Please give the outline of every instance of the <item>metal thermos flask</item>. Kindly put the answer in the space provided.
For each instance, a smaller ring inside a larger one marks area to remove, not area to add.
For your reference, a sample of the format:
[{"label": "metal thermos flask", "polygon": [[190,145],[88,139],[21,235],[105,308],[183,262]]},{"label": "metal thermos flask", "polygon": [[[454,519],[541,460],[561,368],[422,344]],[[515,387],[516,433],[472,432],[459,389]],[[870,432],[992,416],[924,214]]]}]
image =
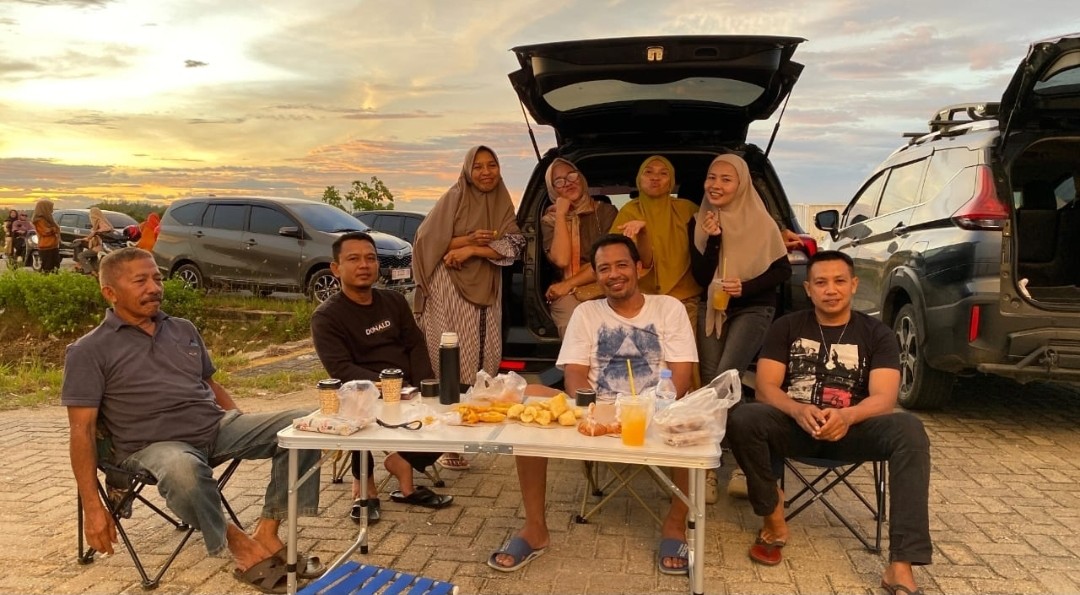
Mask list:
[{"label": "metal thermos flask", "polygon": [[448,405],[458,403],[460,399],[460,356],[457,333],[453,332],[445,332],[441,334],[439,354],[440,369],[439,388],[439,404]]}]

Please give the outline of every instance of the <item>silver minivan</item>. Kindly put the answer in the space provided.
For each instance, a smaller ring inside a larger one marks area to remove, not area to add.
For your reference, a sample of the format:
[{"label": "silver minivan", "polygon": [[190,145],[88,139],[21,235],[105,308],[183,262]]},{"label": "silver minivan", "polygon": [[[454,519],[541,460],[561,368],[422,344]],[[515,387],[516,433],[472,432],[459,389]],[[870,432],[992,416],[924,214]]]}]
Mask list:
[{"label": "silver minivan", "polygon": [[320,303],[338,291],[339,286],[329,267],[332,257],[332,244],[343,232],[367,231],[375,240],[380,262],[381,284],[402,291],[415,287],[411,277],[412,246],[401,239],[369,229],[365,224],[336,207],[304,199],[248,196],[187,198],[174,202],[164,214],[154,254],[159,269],[168,277],[178,276],[194,287],[219,286],[252,290],[263,295],[276,291],[300,291]]}]

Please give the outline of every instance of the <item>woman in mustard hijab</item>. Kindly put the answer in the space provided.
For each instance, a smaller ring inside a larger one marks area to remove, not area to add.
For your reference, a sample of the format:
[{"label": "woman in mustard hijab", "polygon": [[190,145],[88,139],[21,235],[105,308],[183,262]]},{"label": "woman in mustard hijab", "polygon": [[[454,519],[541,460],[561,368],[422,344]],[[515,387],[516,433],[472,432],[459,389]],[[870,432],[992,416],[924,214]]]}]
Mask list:
[{"label": "woman in mustard hijab", "polygon": [[502,179],[497,156],[489,147],[477,146],[468,152],[457,182],[442,196],[417,230],[414,248],[414,276],[418,286],[414,301],[414,310],[425,336],[433,371],[439,376],[439,345],[442,332],[456,332],[459,338],[461,383],[472,384],[477,372],[482,369],[494,376],[501,358],[502,267],[511,264],[519,257],[525,241],[517,225],[511,197]]},{"label": "woman in mustard hijab", "polygon": [[621,233],[633,239],[638,246],[646,273],[638,282],[642,293],[670,295],[683,302],[692,324],[696,328],[698,300],[702,290],[692,275],[689,248],[687,241],[687,226],[699,208],[694,202],[672,196],[675,185],[674,169],[669,159],[656,155],[647,158],[640,167],[636,180],[639,197],[626,204],[619,212],[611,229],[612,233]]}]

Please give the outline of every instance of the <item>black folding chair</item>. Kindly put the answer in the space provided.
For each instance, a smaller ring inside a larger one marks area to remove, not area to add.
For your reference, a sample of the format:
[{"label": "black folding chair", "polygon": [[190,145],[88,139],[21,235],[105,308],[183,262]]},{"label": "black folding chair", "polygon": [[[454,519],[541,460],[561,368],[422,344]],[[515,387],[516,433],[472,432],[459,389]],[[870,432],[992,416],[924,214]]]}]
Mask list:
[{"label": "black folding chair", "polygon": [[[885,519],[885,504],[887,461],[849,462],[816,458],[798,457],[784,460],[785,467],[801,482],[801,489],[785,501],[785,508],[790,510],[784,519],[789,521],[815,502],[819,501],[871,552],[880,554],[883,526]],[[870,512],[875,522],[875,530],[873,541],[839,510],[834,502],[829,500],[830,495],[836,496],[843,492],[833,489],[844,485]],[[850,480],[851,474],[860,469],[865,469],[864,465],[869,465],[873,480],[874,494],[872,503]],[[797,467],[795,463],[819,469],[819,473],[811,479]],[[781,489],[784,489],[784,476],[781,474]]]},{"label": "black folding chair", "polygon": [[[157,481],[150,473],[129,471],[110,462],[112,451],[110,439],[100,425],[97,442],[98,452],[98,467],[97,490],[115,523],[119,535],[140,575],[143,589],[152,590],[158,586],[162,577],[190,539],[195,529],[174,517],[142,495],[143,488],[156,485]],[[133,502],[140,502],[178,530],[184,532],[177,546],[152,577],[147,571],[130,536],[123,526],[123,520],[132,517]],[[84,512],[81,498],[77,497],[78,562],[83,565],[93,563],[97,551],[86,546],[84,535]],[[235,524],[242,528],[240,521],[225,497],[223,490],[240,464],[241,459],[232,459],[216,481],[223,506]]]}]

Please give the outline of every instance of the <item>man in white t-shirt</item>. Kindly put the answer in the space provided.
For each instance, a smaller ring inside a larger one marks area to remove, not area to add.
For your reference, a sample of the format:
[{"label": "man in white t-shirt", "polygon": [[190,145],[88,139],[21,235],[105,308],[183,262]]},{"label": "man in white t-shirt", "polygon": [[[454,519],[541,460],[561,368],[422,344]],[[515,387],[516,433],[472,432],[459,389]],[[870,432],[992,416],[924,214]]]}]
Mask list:
[{"label": "man in white t-shirt", "polygon": [[[642,294],[638,288],[638,279],[642,272],[640,256],[633,241],[622,235],[606,235],[596,241],[590,259],[606,299],[583,303],[575,309],[566,331],[557,364],[565,373],[565,392],[572,395],[580,388],[594,388],[599,398],[614,397],[617,392],[630,393],[630,384],[626,361],[631,361],[636,387],[640,390],[657,384],[661,368],[670,369],[679,397],[683,396],[690,386],[692,365],[698,361],[693,331],[683,304],[671,296]],[[550,542],[545,513],[547,458],[518,456],[515,461],[526,515],[524,527],[489,558],[488,564],[494,569],[507,572],[518,570],[545,551]],[[685,526],[688,509],[681,499],[675,497],[663,526],[658,562],[660,572],[668,574],[687,574],[688,565]],[[684,469],[673,469],[675,484],[685,492],[688,486],[688,472]]]}]

